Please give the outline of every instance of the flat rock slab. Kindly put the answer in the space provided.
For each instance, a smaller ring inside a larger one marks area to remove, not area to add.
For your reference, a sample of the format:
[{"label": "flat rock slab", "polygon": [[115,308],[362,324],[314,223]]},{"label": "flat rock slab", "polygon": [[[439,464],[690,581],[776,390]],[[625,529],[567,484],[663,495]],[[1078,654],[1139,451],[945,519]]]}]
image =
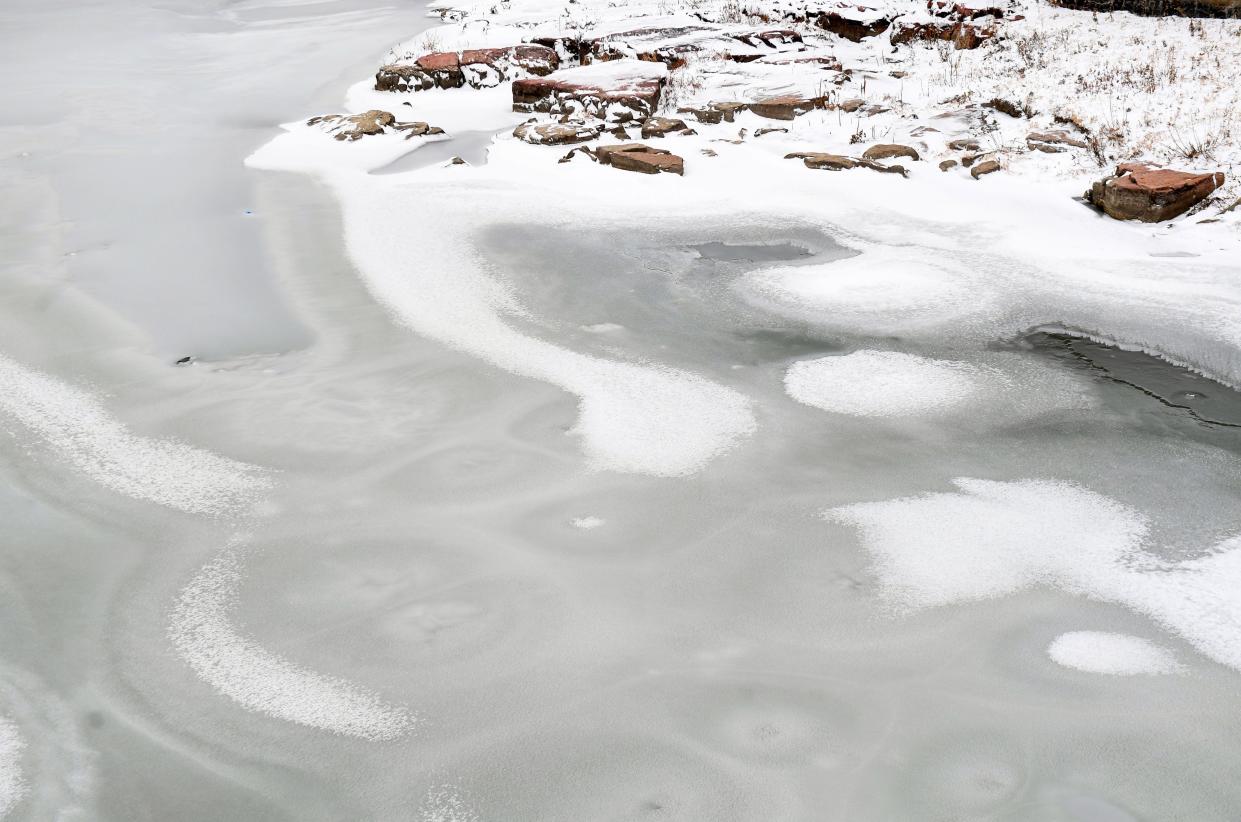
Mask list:
[{"label": "flat rock slab", "polygon": [[1225,175],[1221,172],[1195,173],[1152,167],[1137,162],[1118,165],[1115,174],[1095,183],[1085,195],[1087,200],[1115,219],[1157,222],[1171,219],[1184,213],[1210,195],[1224,183]]},{"label": "flat rock slab", "polygon": [[544,123],[529,122],[518,125],[513,132],[513,136],[533,145],[565,145],[585,142],[598,138],[602,132],[602,123]]},{"label": "flat rock slab", "polygon": [[651,174],[657,174],[663,172],[684,175],[684,162],[683,158],[668,151],[638,143],[631,143],[597,147],[595,156],[599,163],[623,170]]},{"label": "flat rock slab", "polygon": [[443,134],[443,129],[424,122],[399,122],[391,112],[380,110],[370,110],[356,115],[333,114],[314,117],[307,120],[307,126],[317,126],[338,141],[356,141],[368,136],[391,133],[404,133],[407,140],[413,137]]},{"label": "flat rock slab", "polygon": [[812,110],[825,108],[826,104],[825,98],[821,97],[810,98],[795,96],[780,96],[749,104],[749,110],[761,117],[778,120],[791,121],[797,116]]},{"label": "flat rock slab", "polygon": [[785,159],[801,159],[807,168],[834,171],[864,168],[883,173],[893,173],[905,176],[908,172],[903,166],[896,164],[886,165],[864,158],[858,158],[823,152],[796,152],[785,155]]}]

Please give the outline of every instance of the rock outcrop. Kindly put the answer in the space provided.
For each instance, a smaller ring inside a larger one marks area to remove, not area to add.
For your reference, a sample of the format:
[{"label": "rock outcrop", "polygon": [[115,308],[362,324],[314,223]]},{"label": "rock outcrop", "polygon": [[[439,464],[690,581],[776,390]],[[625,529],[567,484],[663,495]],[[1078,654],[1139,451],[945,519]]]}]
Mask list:
[{"label": "rock outcrop", "polygon": [[942,41],[952,43],[955,49],[974,49],[997,34],[1001,18],[1005,16],[1004,9],[998,6],[977,6],[955,0],[928,0],[925,13],[898,21],[893,27],[889,39],[893,46],[918,41]]},{"label": "rock outcrop", "polygon": [[1041,151],[1047,153],[1061,153],[1071,148],[1088,148],[1088,143],[1064,130],[1054,130],[1052,131],[1033,131],[1027,134],[1026,140],[1028,149]]},{"label": "rock outcrop", "polygon": [[801,159],[807,168],[835,171],[863,168],[885,173],[895,173],[906,177],[907,171],[903,166],[896,164],[886,165],[864,158],[855,158],[836,154],[821,152],[796,152],[785,155],[785,159]]},{"label": "rock outcrop", "polygon": [[1225,182],[1223,172],[1199,174],[1152,167],[1137,162],[1118,165],[1115,174],[1094,183],[1084,197],[1111,217],[1120,220],[1137,220],[1145,222],[1159,222],[1179,216],[1209,196]]},{"label": "rock outcrop", "polygon": [[714,54],[735,62],[750,62],[770,55],[802,48],[803,39],[800,33],[791,29],[727,30],[714,25],[649,26],[609,33],[588,40],[581,64],[622,59],[633,59],[662,63],[670,69],[681,68],[694,54]]},{"label": "rock outcrop", "polygon": [[565,145],[585,142],[598,138],[602,132],[602,123],[539,123],[532,121],[518,125],[512,135],[526,142],[537,145]]},{"label": "rock outcrop", "polygon": [[432,88],[493,87],[507,80],[527,76],[545,76],[559,68],[560,59],[555,50],[542,45],[523,44],[502,48],[475,49],[458,52],[438,52],[424,55],[411,63],[400,63],[383,66],[375,76],[375,90],[400,92],[428,90]]},{"label": "rock outcrop", "polygon": [[599,163],[623,170],[651,174],[657,174],[663,172],[684,175],[684,162],[683,158],[668,151],[638,143],[631,143],[598,147],[595,152],[595,156]]},{"label": "rock outcrop", "polygon": [[860,42],[864,39],[877,36],[886,31],[893,22],[890,18],[874,10],[861,7],[853,7],[830,11],[820,14],[816,21],[818,27],[853,42]]},{"label": "rock outcrop", "polygon": [[544,112],[560,115],[582,115],[615,121],[646,120],[658,108],[661,92],[667,76],[667,69],[662,64],[636,60],[616,60],[563,70],[544,76],[516,80],[512,87],[513,111]]},{"label": "rock outcrop", "polygon": [[1056,0],[1056,4],[1066,8],[1097,12],[1114,12],[1123,11],[1142,16],[1213,17],[1241,18],[1241,0]]},{"label": "rock outcrop", "polygon": [[421,122],[399,122],[392,113],[381,110],[370,110],[361,114],[351,115],[336,114],[313,117],[306,121],[308,126],[318,126],[339,141],[355,141],[367,136],[389,133],[404,133],[406,139],[421,136],[444,134],[443,129]]}]

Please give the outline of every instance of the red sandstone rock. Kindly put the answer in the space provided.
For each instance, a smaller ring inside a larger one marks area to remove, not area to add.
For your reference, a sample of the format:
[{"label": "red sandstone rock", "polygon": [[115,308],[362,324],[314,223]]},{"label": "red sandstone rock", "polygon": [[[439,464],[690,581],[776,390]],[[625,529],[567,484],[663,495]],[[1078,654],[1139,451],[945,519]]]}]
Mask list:
[{"label": "red sandstone rock", "polygon": [[622,60],[563,70],[544,77],[516,80],[512,85],[513,111],[544,112],[556,114],[581,114],[615,121],[644,120],[657,110],[667,71],[662,65],[633,60]]},{"label": "red sandstone rock", "polygon": [[666,150],[635,143],[597,147],[595,155],[601,165],[609,165],[622,170],[651,174],[665,172],[684,175],[684,159]]},{"label": "red sandstone rock", "polygon": [[376,75],[375,90],[401,92],[426,90],[432,88],[459,88],[467,85],[474,88],[491,87],[514,77],[547,75],[559,67],[559,57],[554,49],[535,44],[523,44],[509,47],[467,50],[463,52],[440,52],[424,55],[411,64],[393,64],[382,67]]},{"label": "red sandstone rock", "polygon": [[763,100],[749,105],[749,110],[761,117],[772,119],[791,121],[797,116],[812,110],[824,108],[827,102],[823,97],[807,98],[796,96],[783,96]]},{"label": "red sandstone rock", "polygon": [[816,21],[817,26],[853,42],[860,42],[864,39],[882,34],[892,23],[891,19],[868,9],[842,9],[821,14]]},{"label": "red sandstone rock", "polygon": [[1199,174],[1166,169],[1153,168],[1141,163],[1126,163],[1118,166],[1115,174],[1095,183],[1086,194],[1087,199],[1114,219],[1156,222],[1171,219],[1184,213],[1207,197],[1223,184],[1225,178],[1222,172]]}]

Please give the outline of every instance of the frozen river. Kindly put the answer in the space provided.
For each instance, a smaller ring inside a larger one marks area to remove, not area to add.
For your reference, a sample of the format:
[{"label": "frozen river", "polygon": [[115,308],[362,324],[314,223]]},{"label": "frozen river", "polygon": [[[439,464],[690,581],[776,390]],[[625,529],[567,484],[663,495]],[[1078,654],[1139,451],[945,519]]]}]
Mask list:
[{"label": "frozen river", "polygon": [[[917,261],[935,257],[937,224],[895,226],[906,238],[874,288],[855,286],[874,252],[857,227],[762,211],[608,212],[588,203],[531,204],[513,181],[459,182],[418,155],[362,182],[244,166],[282,123],[335,109],[391,43],[426,26],[421,3],[377,4],[362,0],[108,3],[8,1],[0,14],[6,84],[0,138],[0,516],[0,820],[410,820],[414,822],[803,821],[1225,822],[1241,815],[1241,400],[1224,386],[1152,358],[1052,333],[992,333],[971,297],[922,301]],[[834,271],[833,313],[791,310],[786,299],[820,271]],[[1042,296],[994,313],[1029,328],[1066,319]],[[961,315],[960,336],[926,333],[925,303]],[[1000,277],[981,254],[960,264],[982,280]],[[1157,328],[1158,307],[1132,310],[1133,328]]]}]

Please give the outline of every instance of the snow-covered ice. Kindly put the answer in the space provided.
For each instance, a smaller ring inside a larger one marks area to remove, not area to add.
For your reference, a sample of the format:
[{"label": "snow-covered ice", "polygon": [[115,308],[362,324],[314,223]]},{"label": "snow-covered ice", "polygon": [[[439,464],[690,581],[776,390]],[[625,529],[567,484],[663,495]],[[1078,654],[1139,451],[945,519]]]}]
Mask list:
[{"label": "snow-covered ice", "polygon": [[833,509],[824,514],[828,519],[856,527],[864,547],[871,555],[885,596],[900,609],[917,609],[1005,596],[1033,586],[1050,586],[1088,598],[1125,605],[1179,635],[1217,662],[1241,670],[1241,601],[1234,595],[1241,582],[1241,535],[1207,547],[1201,557],[1177,562],[1162,561],[1146,549],[1151,524],[1142,513],[1075,484],[1046,480],[1005,482],[960,478],[953,481],[958,490],[882,502],[862,502]]},{"label": "snow-covered ice", "polygon": [[1162,674],[1178,672],[1183,669],[1172,652],[1144,638],[1117,633],[1093,631],[1072,631],[1057,636],[1047,648],[1047,652],[1053,661],[1063,666],[1087,672],[1114,675]]},{"label": "snow-covered ice", "polygon": [[831,356],[796,362],[786,372],[785,387],[791,397],[801,403],[837,413],[866,417],[898,417],[946,410],[968,402],[983,388],[981,374],[977,369],[965,364],[942,361],[896,352],[862,350],[839,356]]},{"label": "snow-covered ice", "polygon": [[116,492],[190,513],[216,515],[240,512],[272,485],[265,471],[173,440],[137,436],[112,416],[96,398],[85,391],[21,365],[6,356],[0,354],[0,409],[34,433],[52,452],[84,474]]}]

